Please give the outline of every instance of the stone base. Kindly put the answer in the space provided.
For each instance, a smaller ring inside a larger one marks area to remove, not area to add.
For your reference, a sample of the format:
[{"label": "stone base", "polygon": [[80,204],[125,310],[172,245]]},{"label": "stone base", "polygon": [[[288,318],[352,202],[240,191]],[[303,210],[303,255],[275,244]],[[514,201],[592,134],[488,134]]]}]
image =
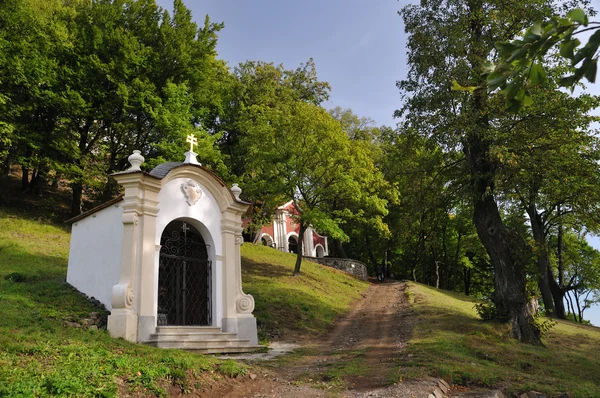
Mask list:
[{"label": "stone base", "polygon": [[157,320],[155,316],[139,316],[138,321],[138,331],[137,342],[145,342],[150,340],[150,335],[156,332]]},{"label": "stone base", "polygon": [[249,316],[234,318],[223,318],[222,323],[223,331],[237,333],[239,339],[245,340],[249,340],[251,345],[257,345],[258,343],[256,318],[251,315]]},{"label": "stone base", "polygon": [[107,328],[112,338],[121,338],[133,342],[137,342],[137,334],[138,318],[130,309],[114,309],[108,317],[108,321]]}]

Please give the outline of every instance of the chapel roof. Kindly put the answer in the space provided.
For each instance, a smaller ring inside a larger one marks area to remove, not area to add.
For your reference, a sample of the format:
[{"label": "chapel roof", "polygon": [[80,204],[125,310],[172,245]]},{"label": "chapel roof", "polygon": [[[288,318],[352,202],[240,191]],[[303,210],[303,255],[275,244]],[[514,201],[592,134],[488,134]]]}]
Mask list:
[{"label": "chapel roof", "polygon": [[161,179],[165,177],[173,168],[180,166],[184,164],[183,162],[166,162],[161,164],[160,164],[152,169],[149,174],[154,177]]}]

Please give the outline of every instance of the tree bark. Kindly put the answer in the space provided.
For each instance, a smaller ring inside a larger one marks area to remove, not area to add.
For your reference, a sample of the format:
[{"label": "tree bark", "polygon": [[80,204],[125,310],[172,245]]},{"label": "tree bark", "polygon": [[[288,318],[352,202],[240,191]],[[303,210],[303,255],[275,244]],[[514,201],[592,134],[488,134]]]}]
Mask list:
[{"label": "tree bark", "polygon": [[[474,221],[478,235],[487,252],[494,267],[495,281],[495,290],[491,298],[496,307],[498,319],[512,323],[512,336],[522,342],[541,345],[540,332],[534,325],[528,304],[524,266],[521,262],[524,256],[520,249],[524,249],[526,245],[510,233],[503,223],[494,195],[494,183],[497,166],[490,156],[490,140],[488,136],[490,128],[486,89],[479,89],[474,91],[470,99],[470,106],[475,123],[466,133],[462,145],[470,168],[471,184],[474,206]],[[485,11],[481,0],[469,0],[468,5],[471,17],[469,29],[471,34],[468,58],[473,75],[474,86],[485,87],[486,83],[481,71],[488,52],[483,43],[483,36]]]},{"label": "tree bark", "polygon": [[464,292],[466,296],[469,296],[470,294],[470,285],[471,275],[471,271],[469,268],[465,267],[464,266],[463,272],[464,288]]},{"label": "tree bark", "polygon": [[533,235],[536,245],[536,252],[538,271],[538,286],[542,296],[542,299],[547,316],[554,317],[555,315],[555,308],[549,278],[549,271],[551,267],[548,248],[546,242],[546,235],[544,232],[544,227],[543,222],[534,204],[530,204],[526,210],[529,216]]},{"label": "tree bark", "polygon": [[335,255],[340,258],[348,258],[346,253],[343,247],[343,245],[341,241],[337,239],[332,239],[334,244]]},{"label": "tree bark", "polygon": [[296,262],[293,274],[293,276],[299,275],[300,271],[303,254],[303,239],[306,228],[304,224],[305,223],[300,223],[300,227],[298,239],[298,245]]}]

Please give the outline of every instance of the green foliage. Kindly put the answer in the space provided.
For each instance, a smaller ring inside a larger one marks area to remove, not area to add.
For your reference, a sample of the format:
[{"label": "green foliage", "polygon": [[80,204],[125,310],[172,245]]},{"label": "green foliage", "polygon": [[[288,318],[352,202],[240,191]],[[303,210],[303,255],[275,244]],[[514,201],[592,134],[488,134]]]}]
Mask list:
[{"label": "green foliage", "polygon": [[[506,96],[506,105],[509,110],[517,111],[523,105],[531,105],[533,101],[529,86],[536,86],[545,83],[548,77],[546,70],[542,65],[553,51],[558,47],[558,54],[570,62],[572,74],[559,78],[560,86],[574,88],[576,84],[584,78],[591,83],[595,82],[597,71],[597,54],[600,43],[600,32],[597,27],[588,27],[589,21],[585,11],[580,8],[570,10],[564,17],[556,15],[547,20],[539,20],[525,30],[522,38],[510,41],[497,41],[496,46],[499,56],[497,64],[490,64],[487,68],[487,84],[490,91],[501,89]],[[581,32],[590,30],[594,31],[584,46],[580,48],[581,42],[574,36]]]},{"label": "green foliage", "polygon": [[[114,186],[106,183],[107,174],[125,169],[127,158],[134,148],[141,150],[152,166],[159,160],[180,160],[185,147],[185,135],[193,132],[199,136],[200,161],[226,175],[226,168],[215,143],[221,138],[215,130],[212,137],[198,125],[211,123],[221,108],[222,81],[227,80],[228,73],[224,62],[216,60],[216,35],[223,25],[211,23],[208,18],[200,28],[193,22],[191,14],[181,1],[175,1],[172,15],[159,8],[153,0],[70,2],[32,0],[23,2],[11,0],[0,5],[0,23],[5,33],[0,38],[6,57],[0,57],[0,68],[8,72],[0,81],[0,109],[5,110],[0,118],[0,152],[2,161],[16,163],[27,169],[35,169],[34,178],[44,180],[48,174],[69,179],[73,187],[72,213],[78,213],[83,193],[93,198],[112,195]],[[24,189],[28,188],[28,179],[24,178]]]},{"label": "green foliage", "polygon": [[493,302],[489,301],[485,301],[474,304],[474,308],[479,316],[483,321],[491,321],[495,320],[497,316],[497,312],[496,307]]}]

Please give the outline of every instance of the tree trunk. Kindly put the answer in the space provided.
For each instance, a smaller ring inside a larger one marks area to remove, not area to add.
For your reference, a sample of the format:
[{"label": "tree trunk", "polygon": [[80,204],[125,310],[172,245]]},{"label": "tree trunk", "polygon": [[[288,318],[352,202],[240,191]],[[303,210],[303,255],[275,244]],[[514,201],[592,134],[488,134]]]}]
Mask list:
[{"label": "tree trunk", "polygon": [[305,223],[300,223],[300,227],[298,239],[298,243],[297,256],[296,262],[293,274],[293,276],[295,276],[299,274],[303,255],[303,239],[306,228],[304,224]]},{"label": "tree trunk", "polygon": [[[562,218],[559,218],[558,226],[557,241],[557,252],[558,274],[558,283],[560,288],[565,288],[564,281],[564,272],[563,249],[563,233]],[[557,213],[560,217],[561,213],[561,206],[559,205],[557,209]]]},{"label": "tree trunk", "polygon": [[342,242],[338,239],[333,239],[334,248],[336,257],[343,258],[348,258],[343,247],[343,246]]},{"label": "tree trunk", "polygon": [[578,320],[579,324],[583,322],[582,311],[580,303],[579,296],[576,290],[574,290],[573,293],[573,295],[575,299],[575,303],[577,306]]},{"label": "tree trunk", "polygon": [[462,233],[459,229],[458,233],[456,250],[455,251],[454,260],[451,262],[449,271],[448,272],[449,275],[447,279],[448,283],[447,282],[446,290],[454,290],[456,283],[456,279],[455,275],[457,272],[459,261],[460,250],[462,237]]},{"label": "tree trunk", "polygon": [[[474,221],[478,235],[489,256],[495,272],[495,290],[491,298],[496,306],[498,318],[512,323],[512,336],[522,342],[541,345],[540,332],[533,324],[533,318],[529,310],[524,268],[521,262],[523,255],[519,249],[526,246],[510,233],[503,223],[494,195],[494,183],[497,165],[490,155],[490,127],[486,89],[479,89],[474,91],[470,98],[471,117],[475,119],[475,124],[469,127],[463,142],[463,150],[469,163],[474,207]],[[489,52],[483,44],[485,10],[481,0],[469,0],[468,5],[471,18],[469,27],[470,45],[468,57],[472,74],[472,82],[474,86],[485,87],[486,82],[481,70]]]},{"label": "tree trunk", "polygon": [[570,304],[571,312],[571,313],[573,316],[574,321],[578,322],[577,313],[575,312],[575,308],[572,301],[571,295],[567,292],[568,303]]},{"label": "tree trunk", "polygon": [[71,212],[71,216],[74,217],[82,213],[83,202],[82,199],[83,187],[81,183],[73,183],[71,187],[72,189]]},{"label": "tree trunk", "polygon": [[531,227],[536,246],[536,252],[538,271],[538,286],[542,296],[542,299],[547,316],[554,317],[555,315],[555,310],[552,293],[550,285],[549,276],[551,267],[548,248],[546,242],[546,236],[544,232],[544,226],[541,217],[538,213],[535,205],[531,204],[526,209],[530,219]]},{"label": "tree trunk", "polygon": [[463,272],[464,288],[464,292],[466,296],[469,296],[470,294],[470,285],[471,275],[471,271],[469,268],[465,267],[464,266]]},{"label": "tree trunk", "polygon": [[22,176],[21,180],[22,188],[23,191],[27,191],[29,187],[29,169],[23,166],[22,167]]},{"label": "tree trunk", "polygon": [[554,313],[556,318],[562,319],[566,319],[566,313],[564,303],[566,289],[562,288],[556,281],[552,272],[552,268],[548,268],[548,279],[550,286],[551,291],[554,302]]}]

